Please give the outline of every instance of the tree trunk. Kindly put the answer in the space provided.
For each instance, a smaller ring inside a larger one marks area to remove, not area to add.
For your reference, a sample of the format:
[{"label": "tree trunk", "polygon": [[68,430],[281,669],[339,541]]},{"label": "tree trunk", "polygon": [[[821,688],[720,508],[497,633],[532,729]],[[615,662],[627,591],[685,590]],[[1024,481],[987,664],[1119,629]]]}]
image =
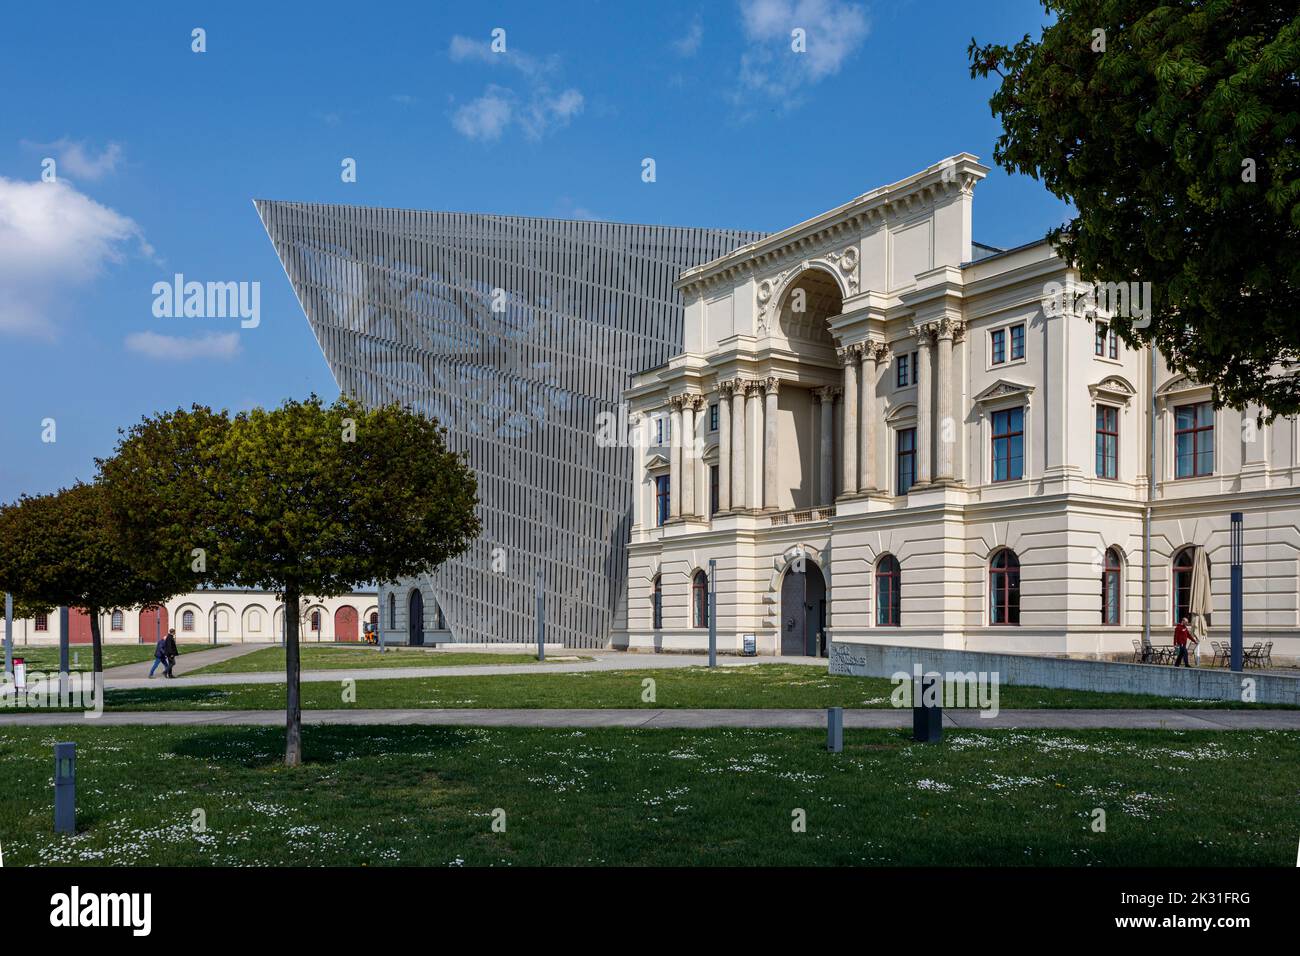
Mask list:
[{"label": "tree trunk", "polygon": [[301,765],[302,755],[301,727],[299,633],[300,595],[297,586],[286,586],[284,593],[285,607],[286,695],[286,743],[285,760],[286,766],[295,767]]},{"label": "tree trunk", "polygon": [[93,672],[96,679],[103,672],[102,660],[102,638],[100,624],[100,608],[86,608],[90,621],[92,640]]}]

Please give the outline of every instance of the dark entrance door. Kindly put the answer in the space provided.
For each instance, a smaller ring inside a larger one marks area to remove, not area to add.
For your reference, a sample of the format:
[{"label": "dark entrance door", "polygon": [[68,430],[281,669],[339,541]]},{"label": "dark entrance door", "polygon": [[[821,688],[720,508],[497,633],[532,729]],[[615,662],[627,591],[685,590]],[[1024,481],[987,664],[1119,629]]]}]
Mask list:
[{"label": "dark entrance door", "polygon": [[409,599],[408,630],[408,643],[413,646],[421,646],[424,642],[424,609],[421,591],[417,589],[412,591]]},{"label": "dark entrance door", "polygon": [[824,579],[818,567],[810,562],[803,562],[803,570],[796,570],[794,566],[784,576],[781,594],[781,620],[782,628],[781,651],[782,655],[805,656],[825,656],[827,652],[824,639],[826,618],[826,592]]}]

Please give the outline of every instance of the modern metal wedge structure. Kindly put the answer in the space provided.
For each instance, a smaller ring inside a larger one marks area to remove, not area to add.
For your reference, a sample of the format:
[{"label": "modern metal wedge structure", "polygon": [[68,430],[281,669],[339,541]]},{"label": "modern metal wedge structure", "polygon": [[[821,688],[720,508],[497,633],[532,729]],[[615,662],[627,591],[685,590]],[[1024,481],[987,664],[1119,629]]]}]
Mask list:
[{"label": "modern metal wedge structure", "polygon": [[388,641],[523,643],[535,640],[534,580],[541,570],[547,602],[547,640],[575,647],[603,647],[622,610],[633,488],[633,456],[626,447],[602,447],[596,436],[603,415],[617,417],[632,375],[665,362],[683,349],[683,310],[673,284],[680,273],[763,236],[752,232],[266,201],[254,203],[340,388],[366,403],[399,402],[434,417],[448,429],[450,447],[466,453],[478,476],[483,534],[470,551],[420,580],[380,585],[381,625]]}]

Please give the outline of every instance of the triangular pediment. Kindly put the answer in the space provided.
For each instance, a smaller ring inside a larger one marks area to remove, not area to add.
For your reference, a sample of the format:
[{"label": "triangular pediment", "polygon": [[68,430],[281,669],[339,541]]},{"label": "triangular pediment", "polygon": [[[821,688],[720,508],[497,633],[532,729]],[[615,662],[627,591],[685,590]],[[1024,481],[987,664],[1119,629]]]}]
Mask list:
[{"label": "triangular pediment", "polygon": [[1020,396],[1027,396],[1034,391],[1034,386],[1026,383],[1017,382],[1005,379],[999,379],[987,387],[975,396],[974,401],[978,403]]}]

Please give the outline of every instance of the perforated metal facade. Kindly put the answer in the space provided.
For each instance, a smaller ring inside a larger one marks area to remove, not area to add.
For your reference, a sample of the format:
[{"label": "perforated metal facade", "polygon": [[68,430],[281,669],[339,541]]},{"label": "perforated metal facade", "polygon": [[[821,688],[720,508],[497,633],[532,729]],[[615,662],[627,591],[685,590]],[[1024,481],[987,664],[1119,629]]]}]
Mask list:
[{"label": "perforated metal facade", "polygon": [[426,579],[380,586],[382,627],[395,639],[405,640],[410,593],[417,585],[424,594],[424,630],[431,641],[439,607],[458,642],[525,642],[535,640],[534,574],[545,572],[548,638],[575,647],[604,646],[621,607],[632,496],[633,456],[626,447],[598,447],[596,435],[600,413],[617,413],[631,374],[663,363],[683,348],[683,313],[673,282],[680,272],[761,237],[761,233],[312,204],[257,201],[260,215],[340,388],[367,403],[402,402],[447,426],[451,447],[464,452],[478,475],[484,533],[467,554],[442,566]]}]

